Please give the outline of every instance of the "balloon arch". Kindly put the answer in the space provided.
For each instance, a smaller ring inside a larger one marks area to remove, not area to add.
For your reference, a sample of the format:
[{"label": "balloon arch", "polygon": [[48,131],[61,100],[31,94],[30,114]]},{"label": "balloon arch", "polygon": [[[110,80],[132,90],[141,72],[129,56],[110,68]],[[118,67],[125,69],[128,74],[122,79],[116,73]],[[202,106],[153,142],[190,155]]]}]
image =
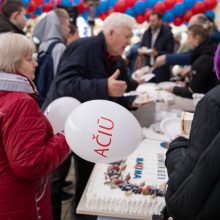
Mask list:
[{"label": "balloon arch", "polygon": [[[217,0],[100,0],[99,5],[96,7],[95,16],[104,20],[110,13],[115,12],[121,12],[133,16],[136,20],[140,24],[149,19],[150,14],[154,11],[160,11],[163,15],[163,21],[168,23],[171,22],[178,26],[184,23],[189,21],[190,17],[195,14],[204,13],[214,19],[216,14],[212,11],[216,6],[218,2]],[[28,13],[30,17],[37,16],[43,12],[47,12],[51,10],[57,6],[78,6],[78,14],[82,16],[86,19],[88,19],[88,9],[84,4],[83,0],[22,0],[28,8]]]}]

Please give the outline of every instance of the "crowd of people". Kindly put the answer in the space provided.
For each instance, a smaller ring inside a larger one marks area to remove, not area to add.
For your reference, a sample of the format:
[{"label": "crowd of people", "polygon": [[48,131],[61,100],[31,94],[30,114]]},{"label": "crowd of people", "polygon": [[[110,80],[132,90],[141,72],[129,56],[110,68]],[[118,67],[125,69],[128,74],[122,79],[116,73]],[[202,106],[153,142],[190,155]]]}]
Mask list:
[{"label": "crowd of people", "polygon": [[[126,47],[130,45],[135,25],[135,19],[128,15],[121,13],[112,13],[104,21],[102,31],[95,37],[79,38],[77,27],[74,23],[70,23],[70,18],[68,13],[65,9],[57,8],[48,13],[34,24],[31,35],[25,36],[24,28],[26,24],[26,7],[21,1],[6,1],[1,8],[0,19],[0,118],[1,125],[0,156],[0,219],[6,220],[29,219],[61,220],[61,201],[66,198],[72,198],[72,212],[75,219],[96,219],[96,216],[76,215],[76,209],[93,168],[94,164],[84,160],[71,152],[66,142],[63,130],[55,134],[49,122],[43,112],[51,102],[60,97],[69,96],[75,98],[81,102],[97,99],[109,100],[117,103],[130,110],[142,107],[134,102],[136,96],[122,96],[126,92],[132,91],[145,81],[132,79],[131,73],[147,65],[155,75],[151,82],[158,83],[172,80],[172,65],[188,66],[179,73],[180,81],[176,82],[176,86],[167,88],[168,91],[178,96],[192,99],[193,93],[201,93],[206,94],[196,108],[189,139],[179,137],[171,143],[167,152],[166,165],[169,177],[164,218],[172,217],[176,220],[213,219],[220,216],[218,211],[219,175],[220,170],[218,156],[220,136],[220,126],[218,115],[220,103],[218,96],[220,88],[218,84],[220,65],[220,49],[216,50],[220,39],[220,35],[213,21],[203,14],[193,15],[188,24],[188,51],[181,52],[176,46],[180,47],[181,42],[174,37],[171,27],[163,23],[162,16],[159,12],[153,12],[150,16],[148,29],[144,32],[141,41],[132,46],[126,61],[123,56]],[[62,188],[69,184],[66,180],[71,164],[72,156],[74,160],[76,173],[76,187],[74,196],[65,192]],[[51,70],[42,75],[42,70],[33,56],[37,51],[38,55],[46,53],[50,58]],[[38,39],[37,45],[33,42],[32,38]],[[148,48],[144,52],[141,48]]]}]

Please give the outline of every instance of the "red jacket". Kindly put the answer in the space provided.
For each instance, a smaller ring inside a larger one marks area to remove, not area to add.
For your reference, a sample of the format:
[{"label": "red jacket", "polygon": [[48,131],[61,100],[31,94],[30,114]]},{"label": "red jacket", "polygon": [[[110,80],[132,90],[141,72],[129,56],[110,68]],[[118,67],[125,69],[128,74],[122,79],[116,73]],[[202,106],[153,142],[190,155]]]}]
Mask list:
[{"label": "red jacket", "polygon": [[62,133],[54,135],[50,124],[39,108],[36,101],[31,95],[24,92],[0,91],[0,177],[0,220],[35,220],[39,219],[44,220],[52,220],[52,215],[50,198],[49,179],[47,175],[62,163],[69,153],[69,148]]}]

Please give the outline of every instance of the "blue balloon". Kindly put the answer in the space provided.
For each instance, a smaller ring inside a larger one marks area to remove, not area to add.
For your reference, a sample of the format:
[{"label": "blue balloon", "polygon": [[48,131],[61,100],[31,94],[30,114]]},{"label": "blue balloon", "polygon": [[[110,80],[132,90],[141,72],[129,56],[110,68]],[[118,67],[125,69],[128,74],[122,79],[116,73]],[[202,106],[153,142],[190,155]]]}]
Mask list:
[{"label": "blue balloon", "polygon": [[196,2],[196,0],[184,0],[183,4],[184,4],[186,9],[189,9],[193,7]]},{"label": "blue balloon", "polygon": [[32,17],[30,14],[26,14],[25,16],[28,20],[29,19]]},{"label": "blue balloon", "polygon": [[145,12],[146,8],[146,3],[142,1],[138,1],[134,4],[134,8],[133,8],[135,13],[137,14],[141,14]]},{"label": "blue balloon", "polygon": [[134,8],[127,8],[125,12],[127,14],[133,17],[135,17],[135,13],[133,9]]},{"label": "blue balloon", "polygon": [[106,0],[102,0],[104,1],[101,1],[99,6],[97,7],[99,7],[99,11],[102,12],[106,12],[108,10],[109,6],[108,1]]},{"label": "blue balloon", "polygon": [[174,13],[176,16],[180,16],[184,14],[186,9],[183,3],[179,3],[175,4],[175,5],[173,9]]},{"label": "blue balloon", "polygon": [[35,10],[34,15],[41,15],[42,13],[42,6],[39,7]]},{"label": "blue balloon", "polygon": [[163,17],[163,21],[166,22],[172,22],[174,19],[174,12],[172,10],[168,10],[164,13]]},{"label": "blue balloon", "polygon": [[[74,0],[73,3],[73,5],[77,5],[80,4],[80,0]],[[51,0],[49,0],[49,1],[50,1]]]},{"label": "blue balloon", "polygon": [[27,8],[28,8],[30,1],[28,0],[22,0],[22,1]]},{"label": "blue balloon", "polygon": [[81,15],[85,20],[88,20],[88,11],[84,11]]},{"label": "blue balloon", "polygon": [[44,0],[43,3],[44,4],[48,3],[52,0]]},{"label": "blue balloon", "polygon": [[110,0],[108,1],[109,7],[110,8],[114,7],[117,2],[117,0]]},{"label": "blue balloon", "polygon": [[61,0],[61,5],[64,6],[72,6],[72,2],[69,0]]},{"label": "blue balloon", "polygon": [[97,6],[96,9],[95,13],[95,17],[98,17],[100,13],[99,6]]},{"label": "blue balloon", "polygon": [[215,13],[211,10],[207,10],[205,13],[206,15],[214,20],[215,18]]},{"label": "blue balloon", "polygon": [[146,8],[153,8],[154,6],[157,2],[157,0],[146,0],[146,4],[145,2]]}]

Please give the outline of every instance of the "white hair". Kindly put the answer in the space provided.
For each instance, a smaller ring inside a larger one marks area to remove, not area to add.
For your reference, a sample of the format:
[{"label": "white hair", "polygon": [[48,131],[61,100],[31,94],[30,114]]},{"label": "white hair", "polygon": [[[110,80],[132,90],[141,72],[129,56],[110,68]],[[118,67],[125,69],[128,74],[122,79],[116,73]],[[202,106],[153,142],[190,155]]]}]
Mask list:
[{"label": "white hair", "polygon": [[104,20],[103,27],[103,32],[106,33],[111,30],[114,29],[128,28],[132,29],[135,25],[136,23],[134,18],[126,14],[115,12],[113,13],[112,13]]},{"label": "white hair", "polygon": [[24,58],[30,55],[32,55],[35,50],[35,46],[32,41],[25,36],[21,34],[13,33],[2,33],[4,34],[0,34],[0,71],[3,71],[9,73],[16,73],[16,69],[19,64],[22,60]]}]

